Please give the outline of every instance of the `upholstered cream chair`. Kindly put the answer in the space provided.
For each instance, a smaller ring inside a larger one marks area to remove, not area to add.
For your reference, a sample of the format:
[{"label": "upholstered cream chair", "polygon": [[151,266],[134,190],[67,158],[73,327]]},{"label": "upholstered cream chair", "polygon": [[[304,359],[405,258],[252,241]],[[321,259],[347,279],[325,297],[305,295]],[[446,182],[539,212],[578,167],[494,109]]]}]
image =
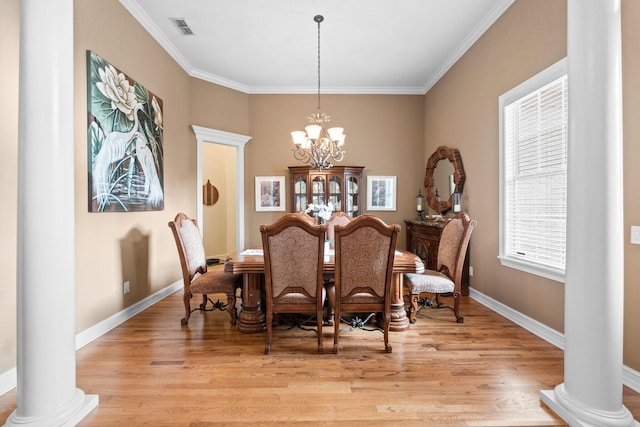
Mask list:
[{"label": "upholstered cream chair", "polygon": [[[404,284],[408,288],[410,301],[409,314],[410,323],[415,323],[417,313],[422,307],[443,308],[449,308],[454,312],[457,322],[462,323],[464,319],[459,312],[459,304],[461,296],[461,285],[463,265],[472,231],[476,224],[476,220],[471,220],[467,214],[463,212],[447,221],[442,232],[438,248],[437,263],[437,270],[426,270],[422,273],[404,273]],[[453,296],[454,302],[453,307],[443,305],[438,298],[444,296]],[[429,293],[435,295],[431,298],[419,299],[422,293]]]},{"label": "upholstered cream chair", "polygon": [[298,213],[291,213],[285,215],[270,225],[261,225],[260,229],[262,238],[265,265],[266,323],[267,336],[264,354],[270,354],[272,339],[274,315],[281,313],[310,314],[315,317],[319,353],[323,353],[322,326],[322,317],[325,294],[323,283],[323,268],[325,225],[315,225]]},{"label": "upholstered cream chair", "polygon": [[389,342],[389,330],[391,318],[391,306],[393,281],[392,274],[397,238],[400,228],[398,224],[388,225],[378,218],[370,215],[361,215],[343,226],[335,226],[335,285],[329,289],[329,297],[335,313],[334,324],[335,331],[333,352],[338,354],[340,330],[340,320],[343,313],[380,313],[382,317],[385,351],[392,352],[392,346]]},{"label": "upholstered cream chair", "polygon": [[[236,289],[242,285],[242,275],[230,274],[220,270],[208,271],[202,238],[196,220],[189,218],[185,213],[178,213],[174,220],[167,223],[172,231],[176,243],[182,270],[184,286],[184,298],[185,316],[181,321],[182,326],[187,325],[191,313],[196,310],[210,311],[216,309],[222,310],[226,309],[231,317],[231,324],[235,325],[237,318],[235,305],[236,297]],[[203,294],[202,303],[196,308],[192,310],[189,304],[193,294]],[[227,304],[218,301],[214,304],[207,295],[225,294],[227,298]],[[210,300],[214,306],[207,310],[207,304]]]}]

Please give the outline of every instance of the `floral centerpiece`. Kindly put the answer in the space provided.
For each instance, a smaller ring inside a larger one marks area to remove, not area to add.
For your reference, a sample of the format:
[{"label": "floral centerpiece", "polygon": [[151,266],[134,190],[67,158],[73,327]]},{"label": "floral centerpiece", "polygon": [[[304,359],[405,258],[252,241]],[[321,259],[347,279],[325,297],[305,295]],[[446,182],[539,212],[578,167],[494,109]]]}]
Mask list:
[{"label": "floral centerpiece", "polygon": [[330,218],[335,206],[330,202],[325,205],[324,203],[320,204],[316,204],[310,203],[307,208],[305,212],[307,213],[314,212],[316,216],[324,221],[326,221]]}]

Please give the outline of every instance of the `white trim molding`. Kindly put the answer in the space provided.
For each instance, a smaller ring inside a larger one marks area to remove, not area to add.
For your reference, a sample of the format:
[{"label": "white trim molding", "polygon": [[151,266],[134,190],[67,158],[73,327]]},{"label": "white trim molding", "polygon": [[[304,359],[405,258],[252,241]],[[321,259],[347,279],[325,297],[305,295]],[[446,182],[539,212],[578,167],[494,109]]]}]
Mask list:
[{"label": "white trim molding", "polygon": [[483,305],[495,312],[510,320],[519,326],[559,348],[564,350],[564,335],[561,333],[543,324],[484,294],[470,287],[469,292],[469,296]]},{"label": "white trim molding", "polygon": [[[182,279],[155,293],[100,322],[93,326],[77,334],[75,338],[75,349],[76,351],[87,345],[148,308],[170,295],[183,288]],[[17,371],[15,367],[5,372],[0,374],[0,395],[7,393],[16,387],[17,381]]]},{"label": "white trim molding", "polygon": [[[488,308],[548,342],[563,350],[565,341],[564,334],[557,331],[535,320],[492,298],[470,287],[469,292],[469,297],[477,301]],[[640,393],[640,372],[623,365],[623,384],[638,393]]]},{"label": "white trim molding", "polygon": [[[137,0],[118,0],[127,10],[149,33],[189,76],[236,90],[248,94],[298,94],[315,93],[315,89],[308,87],[287,86],[283,87],[277,86],[250,86],[206,71],[195,67],[166,36],[141,6]],[[434,73],[428,76],[424,85],[413,87],[328,87],[323,89],[323,93],[332,94],[376,94],[423,95],[429,91],[438,81],[494,23],[516,0],[499,0],[492,8],[451,53]]]},{"label": "white trim molding", "polygon": [[0,396],[10,391],[16,387],[17,381],[17,369],[18,368],[14,367],[5,372],[0,375]]},{"label": "white trim molding", "polygon": [[183,288],[182,279],[145,298],[89,328],[77,334],[76,335],[75,343],[76,351],[82,348],[123,323],[170,295]]}]

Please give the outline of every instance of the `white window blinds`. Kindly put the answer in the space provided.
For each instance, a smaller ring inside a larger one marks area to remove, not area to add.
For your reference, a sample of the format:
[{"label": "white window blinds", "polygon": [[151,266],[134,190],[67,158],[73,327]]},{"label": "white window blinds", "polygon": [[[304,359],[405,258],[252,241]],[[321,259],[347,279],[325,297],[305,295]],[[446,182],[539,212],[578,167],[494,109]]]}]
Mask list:
[{"label": "white window blinds", "polygon": [[552,272],[552,278],[557,279],[557,275],[563,276],[565,267],[567,175],[567,79],[566,74],[514,100],[508,100],[502,107],[502,189],[502,244],[500,257]]}]

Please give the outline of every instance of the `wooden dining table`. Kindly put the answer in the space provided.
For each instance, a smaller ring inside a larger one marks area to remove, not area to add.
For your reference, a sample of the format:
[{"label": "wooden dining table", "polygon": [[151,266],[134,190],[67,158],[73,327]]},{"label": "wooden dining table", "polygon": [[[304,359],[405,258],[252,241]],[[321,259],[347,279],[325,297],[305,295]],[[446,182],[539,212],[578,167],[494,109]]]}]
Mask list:
[{"label": "wooden dining table", "polygon": [[[262,332],[266,326],[266,317],[262,305],[265,266],[262,249],[249,249],[244,251],[232,253],[226,258],[224,269],[227,273],[243,274],[242,304],[238,317],[237,325],[240,332],[245,333],[255,333]],[[419,257],[410,251],[402,250],[396,250],[394,259],[393,272],[393,297],[391,303],[391,318],[390,331],[406,331],[410,324],[406,314],[403,298],[403,273],[421,273],[425,270],[423,263]],[[335,260],[333,254],[325,256],[324,265],[324,272],[329,275],[335,272]]]}]

